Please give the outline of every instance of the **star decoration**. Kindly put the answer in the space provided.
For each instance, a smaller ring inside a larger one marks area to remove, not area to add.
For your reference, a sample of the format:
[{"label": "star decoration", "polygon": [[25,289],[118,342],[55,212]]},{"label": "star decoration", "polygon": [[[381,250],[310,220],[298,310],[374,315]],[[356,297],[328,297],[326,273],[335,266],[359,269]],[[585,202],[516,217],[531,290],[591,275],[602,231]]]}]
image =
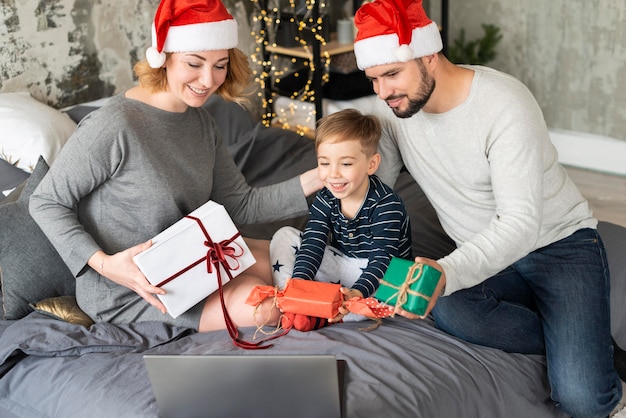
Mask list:
[{"label": "star decoration", "polygon": [[275,264],[271,267],[273,267],[273,271],[275,272],[279,272],[281,267],[284,265],[282,264],[280,264],[278,260],[277,260]]}]

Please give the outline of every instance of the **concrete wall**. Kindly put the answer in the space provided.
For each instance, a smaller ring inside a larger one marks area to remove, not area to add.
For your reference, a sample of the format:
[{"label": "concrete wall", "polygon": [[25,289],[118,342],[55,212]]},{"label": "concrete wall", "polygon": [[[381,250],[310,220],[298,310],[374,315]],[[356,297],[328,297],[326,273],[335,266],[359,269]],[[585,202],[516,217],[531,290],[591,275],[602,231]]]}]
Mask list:
[{"label": "concrete wall", "polygon": [[[134,81],[132,68],[137,60],[144,57],[146,48],[151,44],[150,29],[159,0],[0,0],[0,92],[26,91],[39,100],[57,108],[109,96],[124,91],[133,85]],[[245,19],[245,10],[233,4],[231,12],[243,22],[240,26],[241,34],[250,37],[250,30]],[[240,48],[245,52],[249,51],[249,37]]]},{"label": "concrete wall", "polygon": [[[499,26],[504,37],[497,48],[498,56],[490,65],[518,77],[529,87],[539,101],[549,126],[554,129],[558,129],[590,133],[626,141],[626,0],[597,0],[593,1],[571,0],[527,0],[522,2],[511,0],[449,0],[449,40],[455,39],[461,28],[465,28],[467,38],[472,39],[483,35],[481,23],[490,23]],[[433,17],[438,12],[439,0],[430,0]]]},{"label": "concrete wall", "polygon": [[149,27],[159,0],[1,0],[0,8],[0,91],[29,91],[34,97],[55,107],[60,107],[108,96],[132,86],[132,67],[138,56],[142,57],[149,42]]},{"label": "concrete wall", "polygon": [[[514,75],[526,83],[536,96],[551,128],[575,131],[610,137],[626,142],[626,1],[622,0],[529,0],[522,2],[511,0],[450,0],[450,18],[449,38],[454,39],[462,26],[470,39],[482,35],[481,22],[499,25],[504,36],[498,47],[498,55],[492,66]],[[143,54],[150,41],[148,30],[159,0],[0,0],[0,91],[30,91],[33,96],[56,107],[61,107],[106,96],[125,90],[133,84],[132,66]],[[239,34],[249,33],[244,10],[228,6],[244,26]],[[431,15],[437,21],[438,0],[430,0]],[[252,47],[242,42],[243,52],[249,52]],[[245,0],[248,11],[251,4]]]}]

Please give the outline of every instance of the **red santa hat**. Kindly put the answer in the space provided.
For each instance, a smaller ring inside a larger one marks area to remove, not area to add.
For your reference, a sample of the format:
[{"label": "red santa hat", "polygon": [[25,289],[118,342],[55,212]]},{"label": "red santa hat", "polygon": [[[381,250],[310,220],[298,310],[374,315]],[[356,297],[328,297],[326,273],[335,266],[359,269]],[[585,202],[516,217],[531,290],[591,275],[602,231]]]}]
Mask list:
[{"label": "red santa hat", "polygon": [[413,59],[439,52],[443,47],[442,40],[437,25],[427,17],[422,5],[422,0],[375,0],[361,6],[355,16],[355,24],[358,30],[354,44],[354,52],[356,56],[357,66],[362,70],[373,66],[398,62],[406,62]]},{"label": "red santa hat", "polygon": [[162,0],[158,7],[152,27],[152,46],[146,50],[146,58],[151,68],[161,68],[165,62],[166,52],[190,52],[228,49],[236,47],[238,42],[237,29],[237,24],[220,0]]}]

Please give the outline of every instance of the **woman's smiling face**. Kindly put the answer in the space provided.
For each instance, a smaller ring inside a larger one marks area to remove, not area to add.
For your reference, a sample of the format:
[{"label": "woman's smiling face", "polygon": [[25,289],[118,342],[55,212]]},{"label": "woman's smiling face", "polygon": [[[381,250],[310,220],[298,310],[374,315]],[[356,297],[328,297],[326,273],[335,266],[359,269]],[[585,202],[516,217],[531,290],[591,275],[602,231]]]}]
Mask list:
[{"label": "woman's smiling face", "polygon": [[229,59],[228,49],[220,50],[196,52],[182,52],[170,54],[165,65],[167,74],[168,92],[173,95],[174,105],[183,111],[188,107],[201,107],[207,100],[224,82],[227,76]]}]

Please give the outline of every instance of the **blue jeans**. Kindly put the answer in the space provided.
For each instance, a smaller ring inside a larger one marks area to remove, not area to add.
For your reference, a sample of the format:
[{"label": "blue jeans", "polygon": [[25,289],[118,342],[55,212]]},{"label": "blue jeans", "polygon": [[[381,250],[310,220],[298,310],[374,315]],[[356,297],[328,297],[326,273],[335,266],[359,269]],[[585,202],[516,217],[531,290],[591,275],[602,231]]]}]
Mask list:
[{"label": "blue jeans", "polygon": [[529,354],[545,354],[552,398],[562,410],[574,417],[607,417],[621,398],[621,381],[614,368],[612,341],[610,331],[609,272],[604,246],[595,229],[582,229],[566,238],[536,250],[499,273],[478,285],[439,299],[433,311],[436,324],[442,330],[472,343],[501,349],[505,351]]}]

